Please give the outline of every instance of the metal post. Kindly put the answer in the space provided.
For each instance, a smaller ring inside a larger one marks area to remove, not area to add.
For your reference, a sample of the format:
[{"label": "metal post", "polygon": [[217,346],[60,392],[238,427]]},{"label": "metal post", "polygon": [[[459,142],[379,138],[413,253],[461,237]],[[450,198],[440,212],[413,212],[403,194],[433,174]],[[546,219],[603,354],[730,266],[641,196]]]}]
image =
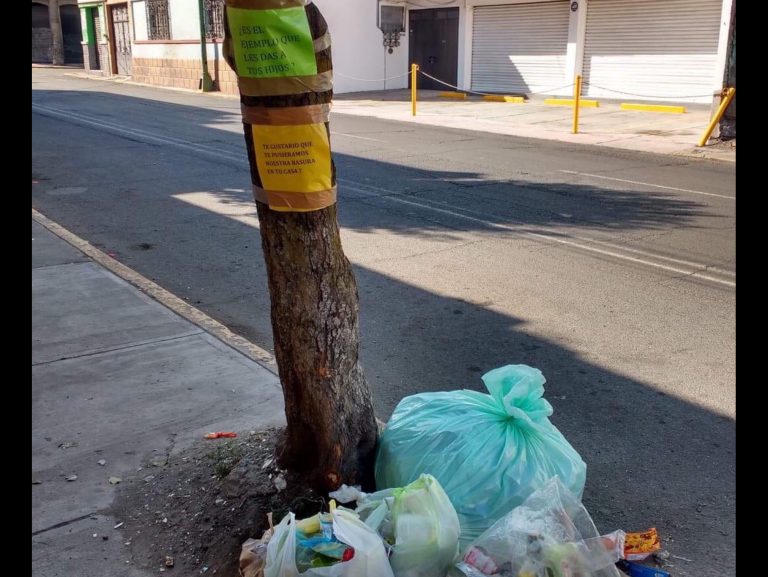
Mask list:
[{"label": "metal post", "polygon": [[412,112],[412,116],[416,116],[416,110],[417,88],[417,71],[419,70],[419,66],[416,64],[411,64],[411,94]]},{"label": "metal post", "polygon": [[736,89],[733,87],[727,89],[725,97],[722,101],[718,109],[697,146],[701,147],[705,146],[711,134],[725,112],[728,106],[735,95]]},{"label": "metal post", "polygon": [[582,79],[581,75],[576,75],[575,79],[574,88],[574,107],[573,130],[573,135],[578,133],[579,118],[580,100],[581,89],[582,83]]},{"label": "metal post", "polygon": [[201,42],[202,76],[201,83],[201,88],[203,92],[208,92],[213,90],[213,81],[208,69],[206,36],[205,23],[204,0],[198,0],[199,15]]}]

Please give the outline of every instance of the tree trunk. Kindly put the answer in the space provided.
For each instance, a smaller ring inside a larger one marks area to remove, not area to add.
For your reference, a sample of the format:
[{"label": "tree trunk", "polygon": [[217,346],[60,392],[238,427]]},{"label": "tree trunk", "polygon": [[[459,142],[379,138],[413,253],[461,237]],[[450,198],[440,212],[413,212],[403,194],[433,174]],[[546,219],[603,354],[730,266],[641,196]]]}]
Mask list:
[{"label": "tree trunk", "polygon": [[[731,20],[729,30],[729,39],[727,53],[727,58],[724,76],[724,87],[736,87],[736,2],[734,0],[732,7]],[[730,140],[736,138],[736,95],[732,100],[721,119],[719,129],[719,138],[722,140]]]},{"label": "tree trunk", "polygon": [[[264,187],[254,152],[262,143],[255,142],[252,127],[261,118],[288,108],[283,114],[296,114],[302,107],[327,107],[332,97],[332,89],[294,94],[263,95],[245,94],[242,81],[240,85],[244,120],[244,131],[254,188],[271,300],[271,315],[276,359],[284,395],[287,426],[280,457],[281,464],[293,471],[304,474],[310,484],[323,491],[336,489],[342,482],[373,488],[373,469],[377,432],[371,397],[359,360],[358,293],[352,269],[342,250],[335,203],[315,211],[293,212],[270,208],[262,195]],[[327,24],[316,7],[311,3],[305,8],[312,40],[322,39],[327,31]],[[318,75],[332,70],[330,45],[315,42],[315,55]],[[231,31],[227,22],[224,54],[231,67],[237,71]],[[259,0],[227,0],[227,7],[273,8],[275,4],[262,6]],[[335,190],[335,168],[331,160],[329,180]],[[326,121],[325,128],[329,138],[330,132]]]},{"label": "tree trunk", "polygon": [[65,64],[64,53],[63,38],[58,0],[49,0],[49,20],[51,32],[51,56],[53,65],[61,65]]},{"label": "tree trunk", "polygon": [[283,462],[286,466],[309,474],[313,484],[327,490],[336,488],[342,483],[372,485],[372,461],[376,438],[376,429],[370,393],[358,358],[359,341],[357,288],[351,267],[342,250],[334,206],[307,213],[283,213],[270,210],[267,205],[257,202],[263,248],[268,273],[275,352],[284,393],[288,427]]}]

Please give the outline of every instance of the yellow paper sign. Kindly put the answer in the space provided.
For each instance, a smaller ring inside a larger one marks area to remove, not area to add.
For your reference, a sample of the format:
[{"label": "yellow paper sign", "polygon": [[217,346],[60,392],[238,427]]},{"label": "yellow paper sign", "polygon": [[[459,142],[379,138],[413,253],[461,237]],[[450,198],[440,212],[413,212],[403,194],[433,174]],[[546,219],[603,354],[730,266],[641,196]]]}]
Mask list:
[{"label": "yellow paper sign", "polygon": [[310,193],[332,189],[330,144],[326,127],[324,123],[301,125],[252,125],[252,129],[257,167],[264,189],[287,192]]}]

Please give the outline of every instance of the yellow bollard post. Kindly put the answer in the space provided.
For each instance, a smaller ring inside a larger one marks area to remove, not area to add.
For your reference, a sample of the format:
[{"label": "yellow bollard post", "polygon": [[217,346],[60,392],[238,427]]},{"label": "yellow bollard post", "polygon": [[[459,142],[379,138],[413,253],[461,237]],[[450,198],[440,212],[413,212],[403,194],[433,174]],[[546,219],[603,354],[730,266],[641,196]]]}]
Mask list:
[{"label": "yellow bollard post", "polygon": [[575,79],[574,88],[574,108],[573,131],[574,135],[578,133],[579,114],[580,104],[580,100],[582,81],[581,75],[576,75]]},{"label": "yellow bollard post", "polygon": [[416,116],[416,110],[417,88],[417,71],[419,70],[419,66],[416,64],[411,64],[411,94],[412,112],[412,116]]},{"label": "yellow bollard post", "polygon": [[697,146],[704,147],[714,129],[717,124],[720,120],[734,96],[736,90],[733,86],[727,89],[725,98],[721,103],[718,109]]}]

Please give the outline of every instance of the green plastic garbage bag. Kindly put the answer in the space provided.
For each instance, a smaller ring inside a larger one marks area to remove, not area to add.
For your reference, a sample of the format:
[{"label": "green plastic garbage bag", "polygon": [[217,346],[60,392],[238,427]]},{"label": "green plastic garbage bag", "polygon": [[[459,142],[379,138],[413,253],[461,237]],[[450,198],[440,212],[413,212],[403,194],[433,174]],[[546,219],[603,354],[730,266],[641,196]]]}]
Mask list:
[{"label": "green plastic garbage bag", "polygon": [[498,519],[517,506],[556,475],[573,494],[581,498],[586,478],[586,465],[576,451],[548,419],[554,409],[543,397],[545,379],[539,370],[525,365],[508,365],[486,373],[482,379],[490,395],[468,390],[416,394],[406,397],[398,404],[381,437],[375,468],[377,488],[403,487],[425,473],[435,476],[457,511],[461,527],[460,543],[462,550]]},{"label": "green plastic garbage bag", "polygon": [[430,475],[421,475],[416,481],[404,487],[383,490],[370,494],[359,493],[356,512],[367,525],[378,532],[391,549],[389,559],[395,577],[444,577],[458,557],[459,521],[455,510],[448,497],[436,479]]}]

